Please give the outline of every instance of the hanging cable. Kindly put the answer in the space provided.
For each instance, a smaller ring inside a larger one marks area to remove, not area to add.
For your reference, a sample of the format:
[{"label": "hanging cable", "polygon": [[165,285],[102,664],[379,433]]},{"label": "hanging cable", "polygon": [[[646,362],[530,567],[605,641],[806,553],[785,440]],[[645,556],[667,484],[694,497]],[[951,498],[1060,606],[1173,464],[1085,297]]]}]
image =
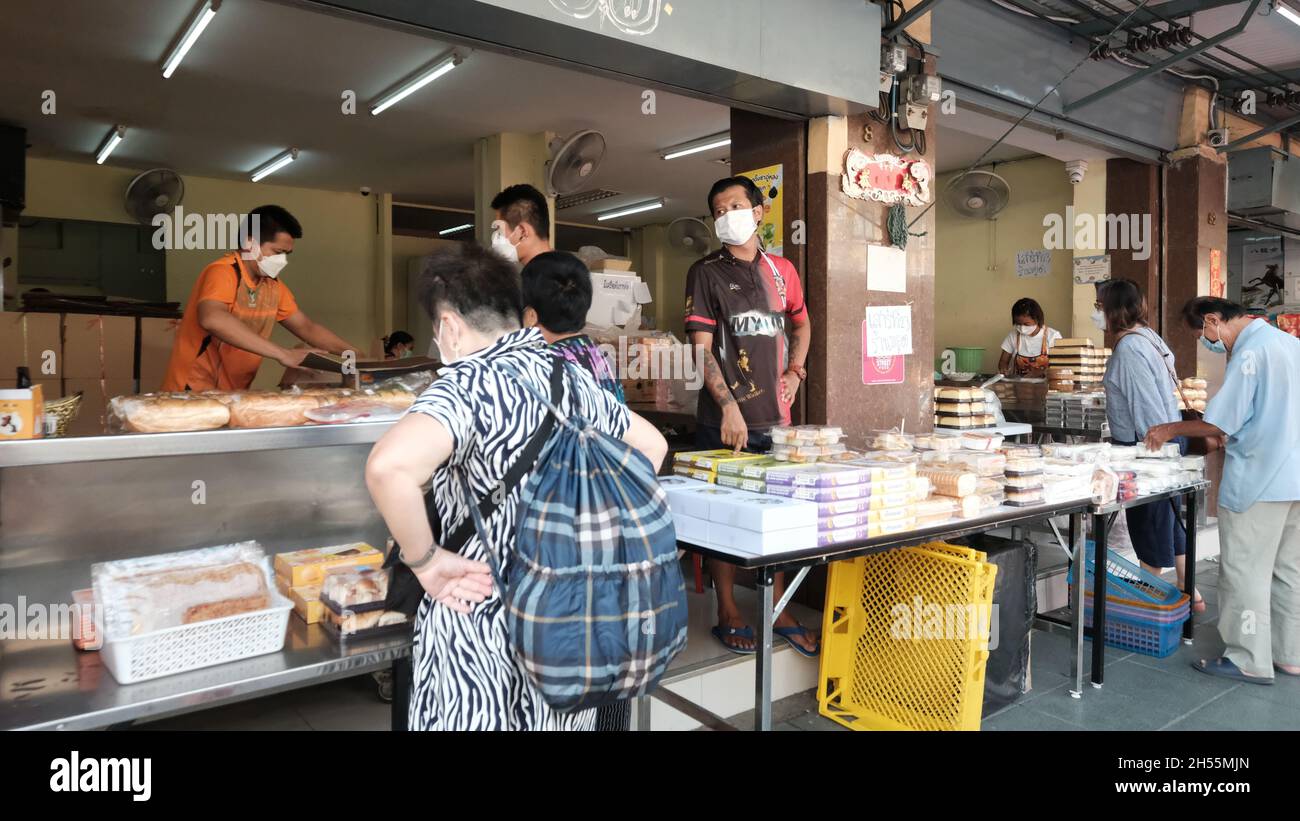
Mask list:
[{"label": "hanging cable", "polygon": [[[989,154],[1026,120],[1037,111],[1044,102],[1059,89],[1061,85],[1091,59],[1101,46],[1125,26],[1129,20],[1146,6],[1151,0],[1141,0],[1131,12],[1104,38],[1095,45],[1059,80],[1050,88],[993,143],[963,173],[969,173],[981,164]],[[937,201],[937,195],[912,222],[909,227],[924,217]]]}]

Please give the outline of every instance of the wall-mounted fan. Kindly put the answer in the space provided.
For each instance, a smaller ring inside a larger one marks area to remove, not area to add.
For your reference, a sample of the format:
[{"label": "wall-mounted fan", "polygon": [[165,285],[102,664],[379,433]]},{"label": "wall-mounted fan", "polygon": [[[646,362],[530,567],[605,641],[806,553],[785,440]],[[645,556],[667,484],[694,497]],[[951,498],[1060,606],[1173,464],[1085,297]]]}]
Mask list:
[{"label": "wall-mounted fan", "polygon": [[693,217],[683,217],[674,220],[668,225],[667,238],[670,246],[702,256],[709,252],[713,238],[713,233],[705,222],[701,219]]},{"label": "wall-mounted fan", "polygon": [[144,172],[134,178],[128,185],[125,195],[125,211],[140,224],[150,225],[155,215],[171,212],[182,202],[185,189],[183,179],[173,170],[160,168]]},{"label": "wall-mounted fan", "polygon": [[970,218],[994,219],[1009,203],[1011,192],[1009,185],[1004,178],[990,171],[974,170],[956,177],[946,186],[944,194],[945,200],[957,213]]},{"label": "wall-mounted fan", "polygon": [[602,133],[594,130],[583,130],[575,133],[566,138],[556,138],[550,142],[551,157],[547,164],[547,187],[549,196],[561,196],[575,193],[588,187],[602,160],[606,149],[606,142]]}]

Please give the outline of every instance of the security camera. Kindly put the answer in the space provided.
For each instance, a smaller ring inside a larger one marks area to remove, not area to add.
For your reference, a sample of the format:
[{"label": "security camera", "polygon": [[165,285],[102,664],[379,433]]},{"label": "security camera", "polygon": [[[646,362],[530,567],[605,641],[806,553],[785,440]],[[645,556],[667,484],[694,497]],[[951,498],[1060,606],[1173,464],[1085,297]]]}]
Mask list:
[{"label": "security camera", "polygon": [[1087,161],[1081,160],[1067,162],[1065,166],[1069,181],[1073,185],[1078,185],[1083,181],[1088,167]]},{"label": "security camera", "polygon": [[362,196],[370,196],[372,189],[368,186],[361,186],[359,190]]},{"label": "security camera", "polygon": [[1218,148],[1227,145],[1229,138],[1229,133],[1227,128],[1212,129],[1207,134],[1208,142],[1211,147]]}]

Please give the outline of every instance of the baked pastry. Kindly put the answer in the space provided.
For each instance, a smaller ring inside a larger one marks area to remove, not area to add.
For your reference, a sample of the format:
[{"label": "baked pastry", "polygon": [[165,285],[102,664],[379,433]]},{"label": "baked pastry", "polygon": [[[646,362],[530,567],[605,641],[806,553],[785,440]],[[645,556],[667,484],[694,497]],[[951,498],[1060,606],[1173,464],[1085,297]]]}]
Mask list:
[{"label": "baked pastry", "polygon": [[229,405],[231,428],[255,428],[296,426],[306,424],[310,421],[306,415],[306,411],[318,407],[321,403],[320,397],[289,393],[267,392],[251,392],[238,395]]},{"label": "baked pastry", "polygon": [[369,389],[361,392],[358,398],[363,398],[385,404],[397,409],[403,410],[411,406],[416,398],[415,394],[408,391],[395,388],[384,388],[382,389]]},{"label": "baked pastry", "polygon": [[924,465],[917,470],[917,476],[928,479],[936,494],[951,497],[963,497],[975,493],[979,478],[973,473],[964,470]]},{"label": "baked pastry", "polygon": [[388,575],[385,571],[372,569],[360,570],[350,568],[328,572],[322,584],[321,595],[340,607],[347,607],[384,602],[388,592]]},{"label": "baked pastry", "polygon": [[226,405],[216,399],[199,397],[139,396],[115,397],[110,403],[110,412],[120,420],[124,429],[132,432],[147,433],[209,430],[224,427],[230,420],[230,412]]}]

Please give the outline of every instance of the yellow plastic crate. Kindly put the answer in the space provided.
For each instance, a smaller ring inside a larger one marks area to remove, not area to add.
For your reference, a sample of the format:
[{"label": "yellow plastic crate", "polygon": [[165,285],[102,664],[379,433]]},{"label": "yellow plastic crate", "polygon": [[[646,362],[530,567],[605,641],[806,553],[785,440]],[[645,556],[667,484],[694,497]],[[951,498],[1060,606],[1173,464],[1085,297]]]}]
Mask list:
[{"label": "yellow plastic crate", "polygon": [[824,615],[818,697],[821,714],[851,729],[979,730],[996,566],[986,562],[985,553],[939,542],[831,564]]}]

